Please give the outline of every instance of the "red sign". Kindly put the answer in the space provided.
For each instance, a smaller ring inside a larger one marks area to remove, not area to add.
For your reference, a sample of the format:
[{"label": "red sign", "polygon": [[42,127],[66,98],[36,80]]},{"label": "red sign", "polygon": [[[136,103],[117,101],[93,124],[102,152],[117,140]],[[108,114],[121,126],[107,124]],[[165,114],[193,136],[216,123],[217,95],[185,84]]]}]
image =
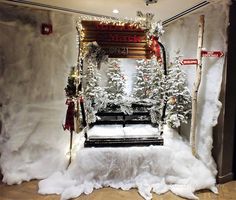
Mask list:
[{"label": "red sign", "polygon": [[101,24],[97,24],[96,27],[97,30],[108,31],[142,31],[140,32],[144,31],[140,28],[135,27],[137,26],[127,24],[121,25],[108,24],[104,24],[100,23]]},{"label": "red sign", "polygon": [[204,57],[219,57],[217,58],[222,57],[223,57],[224,53],[221,51],[201,51],[201,55]]},{"label": "red sign", "polygon": [[127,35],[113,34],[109,34],[108,37],[103,37],[106,35],[102,34],[101,33],[100,37],[101,35],[104,40],[106,39],[107,41],[116,42],[130,42],[139,43],[143,40],[142,39],[145,39],[145,37],[143,38],[141,36],[133,35]]},{"label": "red sign", "polygon": [[96,41],[99,46],[105,51],[110,58],[137,58],[135,59],[144,58],[151,58],[152,52],[147,42],[146,34],[146,30],[133,25],[128,23],[122,25],[110,23],[106,24],[98,21],[82,21],[83,30],[84,36],[82,40],[83,43],[87,43]]},{"label": "red sign", "polygon": [[198,64],[198,60],[196,59],[183,59],[181,62],[182,65],[197,65]]}]

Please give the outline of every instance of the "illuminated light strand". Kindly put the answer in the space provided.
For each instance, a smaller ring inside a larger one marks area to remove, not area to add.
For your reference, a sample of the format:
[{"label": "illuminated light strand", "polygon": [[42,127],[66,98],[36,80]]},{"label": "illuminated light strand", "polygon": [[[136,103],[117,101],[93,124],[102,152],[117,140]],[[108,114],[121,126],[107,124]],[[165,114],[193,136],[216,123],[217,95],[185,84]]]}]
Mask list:
[{"label": "illuminated light strand", "polygon": [[108,24],[122,26],[128,25],[129,27],[133,27],[132,26],[136,28],[146,29],[146,42],[149,47],[150,47],[152,42],[151,38],[152,36],[156,36],[159,38],[164,32],[161,22],[152,22],[150,27],[151,28],[147,29],[147,25],[145,20],[141,19],[134,19],[137,21],[135,21],[132,19],[125,18],[125,19],[108,18],[104,17],[100,17],[85,15],[80,15],[76,20],[77,27],[80,32],[80,39],[81,43],[80,48],[80,54],[83,59],[86,51],[85,45],[83,41],[85,37],[84,29],[81,22],[84,21],[99,21],[99,24],[103,24],[107,25]]},{"label": "illuminated light strand", "polygon": [[78,24],[81,24],[81,21],[100,21],[101,24],[108,24],[110,23],[116,25],[124,25],[128,23],[128,24],[140,27],[140,28],[144,28],[144,24],[142,24],[142,23],[138,21],[134,21],[130,19],[117,19],[111,18],[99,17],[84,15],[80,15],[77,19],[77,25],[80,26],[82,26]]}]

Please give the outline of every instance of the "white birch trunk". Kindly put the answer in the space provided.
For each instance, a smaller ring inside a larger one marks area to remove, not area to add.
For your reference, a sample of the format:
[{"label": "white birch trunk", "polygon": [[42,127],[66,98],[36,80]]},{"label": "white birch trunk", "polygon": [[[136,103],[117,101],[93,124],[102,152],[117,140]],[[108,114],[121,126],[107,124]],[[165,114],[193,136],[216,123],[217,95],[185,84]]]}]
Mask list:
[{"label": "white birch trunk", "polygon": [[204,15],[201,15],[199,19],[199,27],[198,38],[197,57],[198,63],[196,67],[196,75],[192,93],[192,116],[191,120],[190,139],[190,143],[192,150],[192,154],[196,157],[197,152],[196,145],[196,136],[197,118],[197,113],[198,95],[198,91],[200,86],[202,73],[202,58],[201,54],[203,42],[204,26]]}]

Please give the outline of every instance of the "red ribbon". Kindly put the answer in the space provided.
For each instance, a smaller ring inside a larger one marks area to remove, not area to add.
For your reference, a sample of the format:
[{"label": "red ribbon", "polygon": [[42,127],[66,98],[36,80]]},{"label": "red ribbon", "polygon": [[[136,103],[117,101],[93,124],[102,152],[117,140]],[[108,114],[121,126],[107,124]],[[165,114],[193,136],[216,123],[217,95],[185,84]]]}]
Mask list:
[{"label": "red ribbon", "polygon": [[152,42],[151,46],[150,46],[152,51],[155,56],[156,56],[157,60],[161,60],[161,50],[160,46],[158,42],[158,37],[152,36],[151,38]]},{"label": "red ribbon", "polygon": [[66,116],[65,123],[65,125],[63,125],[64,130],[74,131],[74,120],[75,106],[74,101],[73,103],[72,99],[67,99],[65,104],[68,105]]}]

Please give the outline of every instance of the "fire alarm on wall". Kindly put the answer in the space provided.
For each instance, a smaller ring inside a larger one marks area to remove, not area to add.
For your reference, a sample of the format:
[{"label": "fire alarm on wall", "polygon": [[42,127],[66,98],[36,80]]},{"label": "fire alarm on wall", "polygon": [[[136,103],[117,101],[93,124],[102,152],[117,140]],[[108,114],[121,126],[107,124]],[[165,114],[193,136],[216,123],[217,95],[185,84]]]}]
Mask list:
[{"label": "fire alarm on wall", "polygon": [[52,33],[52,24],[50,24],[42,23],[41,28],[41,34],[46,35],[48,35]]}]

